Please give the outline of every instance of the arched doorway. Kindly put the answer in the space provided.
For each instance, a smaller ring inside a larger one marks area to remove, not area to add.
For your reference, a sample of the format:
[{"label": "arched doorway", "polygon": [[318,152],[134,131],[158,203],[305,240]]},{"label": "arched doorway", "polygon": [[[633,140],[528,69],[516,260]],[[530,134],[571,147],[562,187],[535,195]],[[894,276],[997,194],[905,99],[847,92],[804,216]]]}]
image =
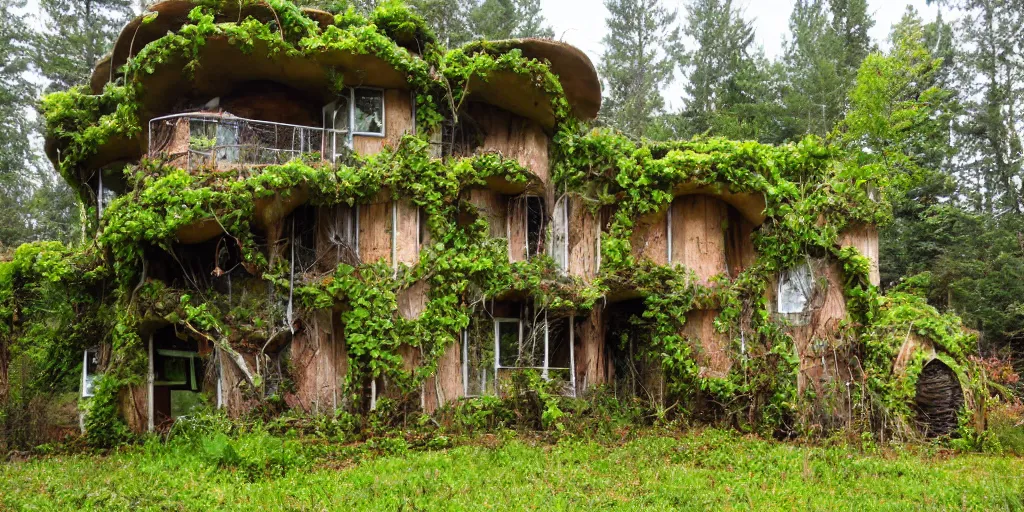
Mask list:
[{"label": "arched doorway", "polygon": [[927,437],[935,437],[948,434],[956,429],[958,425],[958,415],[964,404],[964,398],[959,379],[950,367],[938,359],[933,359],[924,366],[919,376],[916,387],[915,406],[917,413],[917,421],[920,431]]}]

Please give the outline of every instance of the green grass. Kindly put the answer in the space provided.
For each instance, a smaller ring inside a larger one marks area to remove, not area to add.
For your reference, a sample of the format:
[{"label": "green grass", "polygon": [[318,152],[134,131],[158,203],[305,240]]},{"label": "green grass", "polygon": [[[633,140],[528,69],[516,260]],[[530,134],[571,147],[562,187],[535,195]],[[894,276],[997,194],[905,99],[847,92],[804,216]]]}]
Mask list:
[{"label": "green grass", "polygon": [[457,447],[432,450],[410,450],[402,438],[352,445],[281,439],[260,434],[229,441],[223,438],[194,443],[149,444],[110,455],[56,455],[0,465],[0,507],[15,510],[482,510],[495,509],[614,510],[1024,510],[1024,459],[1008,456],[960,454],[924,449],[869,455],[852,448],[804,446],[760,440],[717,430],[708,430],[672,437],[650,434],[613,446],[565,439],[553,445],[521,438],[479,437]]}]

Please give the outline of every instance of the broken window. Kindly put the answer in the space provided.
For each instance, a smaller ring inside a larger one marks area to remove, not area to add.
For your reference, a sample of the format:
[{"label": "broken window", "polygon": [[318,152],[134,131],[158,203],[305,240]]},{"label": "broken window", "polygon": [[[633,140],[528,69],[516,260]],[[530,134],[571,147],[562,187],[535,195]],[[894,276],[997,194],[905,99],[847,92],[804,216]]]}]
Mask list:
[{"label": "broken window", "polygon": [[323,128],[328,131],[324,151],[328,160],[336,160],[345,154],[344,148],[352,149],[352,135],[384,136],[385,132],[385,114],[384,91],[380,89],[362,88],[349,88],[334,101],[323,107]]},{"label": "broken window", "polygon": [[349,95],[343,95],[323,108],[323,127],[327,132],[325,142],[325,158],[332,161],[336,160],[344,154],[343,148],[350,148],[349,132],[350,124]]},{"label": "broken window", "polygon": [[531,257],[541,253],[543,246],[543,240],[545,220],[545,211],[543,198],[529,195],[526,199],[527,212],[526,219],[527,245],[527,257]]},{"label": "broken window", "polygon": [[215,163],[231,163],[239,161],[241,121],[223,117],[210,117],[190,119],[189,150],[196,157],[195,162]]},{"label": "broken window", "polygon": [[353,92],[353,102],[355,107],[353,113],[353,134],[384,136],[384,97],[383,90],[377,89],[355,88]]},{"label": "broken window", "polygon": [[360,263],[358,234],[359,224],[359,205],[351,206],[342,204],[329,207],[323,207],[318,210],[318,216],[316,241],[317,260],[320,264],[320,271],[333,271],[339,263],[345,263],[351,265],[356,265]]},{"label": "broken window", "polygon": [[543,378],[564,381],[566,385],[565,392],[570,395],[574,388],[573,353],[574,321],[569,317],[548,319],[548,312],[521,304],[497,302],[490,305],[491,316],[476,317],[462,334],[463,354],[463,374],[465,395],[470,396],[496,392],[495,380],[507,370],[531,369],[540,371]]},{"label": "broken window", "polygon": [[494,318],[494,339],[497,369],[527,368],[540,369],[546,378],[551,370],[569,370],[571,365],[570,318],[549,319],[546,311],[538,312],[534,308],[523,306],[519,318]]},{"label": "broken window", "polygon": [[806,262],[782,272],[779,277],[778,292],[778,305],[777,312],[783,314],[798,314],[806,312],[813,296],[814,288],[813,274],[810,265]]},{"label": "broken window", "polygon": [[159,340],[155,341],[151,352],[153,416],[154,424],[161,424],[189,414],[204,404],[202,395],[204,374],[204,361],[200,356],[196,342],[189,340],[180,340],[167,330],[163,330]]},{"label": "broken window", "polygon": [[99,351],[95,348],[91,348],[84,351],[81,390],[81,397],[94,397],[95,385],[99,363]]}]

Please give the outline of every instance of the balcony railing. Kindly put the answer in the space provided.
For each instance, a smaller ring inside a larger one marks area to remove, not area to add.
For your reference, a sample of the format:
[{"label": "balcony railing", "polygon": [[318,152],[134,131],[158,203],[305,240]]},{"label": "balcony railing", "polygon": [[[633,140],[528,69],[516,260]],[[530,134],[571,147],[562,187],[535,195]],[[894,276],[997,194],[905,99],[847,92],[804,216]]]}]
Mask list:
[{"label": "balcony railing", "polygon": [[347,131],[256,120],[238,117],[225,113],[192,112],[168,115],[150,120],[147,156],[157,157],[190,170],[205,168],[225,170],[247,167],[282,164],[295,159],[310,161],[333,161],[344,153],[349,146],[349,135]]}]

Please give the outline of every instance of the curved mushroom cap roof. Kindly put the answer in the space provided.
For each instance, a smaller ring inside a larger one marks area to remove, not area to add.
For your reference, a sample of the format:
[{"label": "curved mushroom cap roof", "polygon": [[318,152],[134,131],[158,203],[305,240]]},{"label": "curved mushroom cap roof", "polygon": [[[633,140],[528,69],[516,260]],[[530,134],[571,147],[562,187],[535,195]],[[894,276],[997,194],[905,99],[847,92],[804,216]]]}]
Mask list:
[{"label": "curved mushroom cap roof", "polygon": [[601,84],[596,69],[587,55],[579,49],[563,42],[546,39],[529,38],[507,41],[515,48],[520,49],[525,57],[549,62],[552,73],[558,76],[568,101],[574,112],[580,119],[587,120],[596,118],[601,105]]},{"label": "curved mushroom cap roof", "polygon": [[[165,0],[147,7],[146,12],[130,21],[121,31],[113,46],[112,51],[98,62],[90,78],[90,87],[94,94],[100,94],[105,84],[112,79],[113,73],[148,44],[190,22],[188,15],[198,4],[192,0]],[[221,22],[239,21],[249,17],[268,22],[276,19],[276,13],[265,3],[248,3],[243,6],[226,2],[218,11],[214,21]],[[327,12],[315,9],[303,8],[303,13],[324,28],[334,23],[334,16]]]},{"label": "curved mushroom cap roof", "polygon": [[[577,48],[562,42],[548,39],[527,38],[471,43],[464,47],[464,51],[471,52],[475,50],[504,53],[514,49],[520,50],[525,57],[548,63],[552,73],[558,77],[570,107],[578,119],[587,120],[596,118],[601,105],[601,85],[595,67],[587,55]],[[470,82],[470,94],[490,103],[527,118],[536,120],[548,127],[554,126],[555,120],[548,94],[533,81],[532,77],[507,71],[493,73],[485,80],[476,78]]]}]

